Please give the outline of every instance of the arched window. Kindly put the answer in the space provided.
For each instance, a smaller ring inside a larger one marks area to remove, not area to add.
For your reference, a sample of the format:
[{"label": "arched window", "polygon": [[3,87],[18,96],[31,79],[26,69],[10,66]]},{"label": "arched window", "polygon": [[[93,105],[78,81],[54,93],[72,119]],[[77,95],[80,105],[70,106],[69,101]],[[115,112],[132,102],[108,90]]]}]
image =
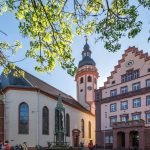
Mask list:
[{"label": "arched window", "polygon": [[19,134],[28,134],[29,132],[29,109],[28,104],[27,104],[24,102],[20,104],[19,107]]},{"label": "arched window", "polygon": [[70,118],[69,114],[66,114],[66,136],[70,137]]},{"label": "arched window", "polygon": [[88,82],[92,82],[92,77],[90,76],[88,76]]},{"label": "arched window", "polygon": [[91,138],[91,122],[89,120],[88,126],[89,134],[89,138]]},{"label": "arched window", "polygon": [[81,123],[81,137],[84,138],[84,120],[82,118]]},{"label": "arched window", "polygon": [[42,132],[43,134],[48,135],[49,133],[49,111],[47,107],[45,106],[43,107],[42,118]]},{"label": "arched window", "polygon": [[83,77],[81,77],[80,80],[80,84],[83,83]]},{"label": "arched window", "polygon": [[95,77],[94,81],[95,79],[95,84],[97,84],[97,79]]}]

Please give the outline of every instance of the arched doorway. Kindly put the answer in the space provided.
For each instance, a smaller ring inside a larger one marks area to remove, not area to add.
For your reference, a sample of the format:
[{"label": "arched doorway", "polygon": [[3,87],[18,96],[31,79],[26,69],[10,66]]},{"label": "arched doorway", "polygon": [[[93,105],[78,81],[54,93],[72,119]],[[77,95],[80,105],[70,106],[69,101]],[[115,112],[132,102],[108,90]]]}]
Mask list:
[{"label": "arched doorway", "polygon": [[76,129],[74,129],[73,131],[72,129],[73,141],[73,146],[75,147],[79,147],[79,140],[80,134],[80,130]]},{"label": "arched doorway", "polygon": [[125,133],[123,132],[118,132],[117,135],[117,148],[125,148]]},{"label": "arched doorway", "polygon": [[138,131],[131,131],[129,136],[130,138],[130,147],[137,148],[139,147],[139,135]]}]

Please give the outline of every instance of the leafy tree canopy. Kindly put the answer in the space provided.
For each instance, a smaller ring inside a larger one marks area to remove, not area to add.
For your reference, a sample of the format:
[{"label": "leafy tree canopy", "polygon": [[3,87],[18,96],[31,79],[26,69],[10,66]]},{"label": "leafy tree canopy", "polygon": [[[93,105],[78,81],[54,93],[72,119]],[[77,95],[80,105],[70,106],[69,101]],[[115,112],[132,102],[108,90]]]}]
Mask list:
[{"label": "leafy tree canopy", "polygon": [[[19,29],[21,34],[30,39],[30,49],[26,51],[26,56],[35,59],[39,64],[34,68],[40,72],[47,72],[52,71],[55,67],[56,63],[59,62],[62,68],[67,70],[68,74],[74,75],[76,68],[74,64],[74,59],[72,55],[71,45],[73,40],[73,35],[89,35],[95,32],[97,36],[97,40],[101,39],[104,43],[104,47],[111,52],[115,52],[121,48],[121,44],[119,43],[119,39],[124,36],[128,36],[128,38],[133,38],[141,31],[143,22],[138,19],[139,13],[139,8],[143,7],[146,9],[150,9],[150,0],[135,0],[134,2],[131,0],[64,0],[0,0],[0,14],[2,15],[4,12],[9,11],[15,14],[16,19],[19,20]],[[13,46],[6,42],[0,42],[0,66],[4,66],[4,73],[7,74],[10,72],[10,68],[16,69],[15,68],[14,62],[9,61],[9,57],[6,55],[8,51],[15,55],[17,49],[21,47],[21,43],[17,41]],[[23,73],[18,71],[14,75],[23,74]],[[5,34],[4,32],[0,30],[0,34]]]}]

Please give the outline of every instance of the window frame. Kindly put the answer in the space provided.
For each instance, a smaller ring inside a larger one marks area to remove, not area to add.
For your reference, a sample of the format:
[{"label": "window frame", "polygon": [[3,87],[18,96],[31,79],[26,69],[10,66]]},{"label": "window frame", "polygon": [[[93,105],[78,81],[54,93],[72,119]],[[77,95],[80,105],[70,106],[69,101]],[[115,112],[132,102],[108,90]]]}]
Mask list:
[{"label": "window frame", "polygon": [[141,112],[135,112],[137,113],[132,113],[132,120],[134,120],[133,117],[137,115],[139,115],[140,117],[140,119],[137,119],[134,121],[139,120],[141,119]]},{"label": "window frame", "polygon": [[[149,106],[150,104],[150,95],[147,95],[146,98],[146,106]],[[148,98],[149,96],[149,100]],[[148,103],[148,101],[149,101],[149,102]]]},{"label": "window frame", "polygon": [[67,112],[66,117],[66,136],[69,137],[70,137],[70,116]]},{"label": "window frame", "polygon": [[[110,90],[110,97],[118,96],[117,95],[117,89],[112,89],[114,90]],[[111,94],[114,92],[116,94]]]},{"label": "window frame", "polygon": [[[128,100],[124,101],[121,101],[120,105],[120,109],[123,110],[127,110],[128,108]],[[124,109],[122,106],[123,102],[124,104],[126,101],[127,105],[127,108]]]},{"label": "window frame", "polygon": [[149,117],[149,118],[146,116],[149,115],[150,115],[150,112],[150,111],[146,111],[148,112],[145,112],[146,118],[146,124],[150,124],[150,122],[149,120],[149,123],[147,119],[148,119],[150,120],[150,116]]},{"label": "window frame", "polygon": [[[129,118],[129,115],[127,114],[122,114],[124,115],[120,115],[120,121],[123,122],[128,122]],[[122,117],[126,117],[126,121],[122,121]]]},{"label": "window frame", "polygon": [[[47,106],[43,106],[42,113],[42,134],[45,135],[49,135],[49,110]],[[46,119],[47,125],[47,129],[45,129],[44,123],[45,125],[45,120],[44,120],[46,117],[47,121]],[[44,108],[47,112],[46,111],[47,114],[47,118],[45,115]]]},{"label": "window frame", "polygon": [[[146,87],[150,87],[150,79],[147,79],[146,82]],[[149,84],[148,85],[148,83],[149,83]]]},{"label": "window frame", "polygon": [[84,83],[84,80],[82,76],[80,79],[80,84]]},{"label": "window frame", "polygon": [[121,75],[121,83],[123,83],[136,79],[140,77],[140,70],[138,69],[135,70],[131,69],[129,70],[127,70],[127,72],[125,74]]},{"label": "window frame", "polygon": [[[124,87],[120,87],[120,94],[123,94],[128,93],[128,87],[129,86],[122,86]],[[126,88],[127,90],[123,90],[126,92],[121,92],[123,91],[121,90]]]},{"label": "window frame", "polygon": [[88,125],[88,137],[91,138],[91,122],[89,120]]},{"label": "window frame", "polygon": [[89,82],[92,82],[92,77],[89,75],[87,78],[88,83]]},{"label": "window frame", "polygon": [[82,119],[81,122],[81,138],[84,138],[85,136],[85,130],[84,119]]},{"label": "window frame", "polygon": [[[117,110],[117,103],[114,103],[110,104],[110,112],[116,112]],[[111,107],[112,109],[111,105],[112,106],[115,105],[115,109],[116,110],[112,111]]]},{"label": "window frame", "polygon": [[[25,102],[21,102],[18,107],[18,134],[22,134],[25,135],[29,134],[29,105]],[[20,120],[21,114],[21,110],[20,112],[21,105],[22,105],[25,104],[26,105],[28,109],[27,110],[27,132],[24,133],[20,130],[22,129],[21,126],[21,122],[20,124],[21,118]]]},{"label": "window frame", "polygon": [[[108,117],[110,118],[110,126],[111,128],[113,125],[113,123],[117,122],[117,118],[117,115],[113,116]],[[116,119],[116,121],[114,122],[112,122],[111,119],[114,118]]]},{"label": "window frame", "polygon": [[[132,91],[133,91],[137,91],[141,89],[141,82],[135,82],[137,83],[133,83],[132,86]],[[139,85],[139,89],[136,89],[136,90],[133,88],[135,85]]]},{"label": "window frame", "polygon": [[[134,98],[132,102],[133,104],[133,108],[136,108],[141,107],[141,97],[137,98]],[[139,100],[140,102],[140,106],[136,106],[134,105],[135,103],[134,104],[135,100]]]}]

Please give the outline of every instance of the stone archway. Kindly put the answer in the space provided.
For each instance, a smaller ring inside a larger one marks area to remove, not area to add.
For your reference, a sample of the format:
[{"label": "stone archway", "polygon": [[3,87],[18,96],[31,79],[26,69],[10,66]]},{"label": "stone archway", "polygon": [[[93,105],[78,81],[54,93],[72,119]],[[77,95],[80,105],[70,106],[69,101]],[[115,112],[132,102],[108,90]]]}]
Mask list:
[{"label": "stone archway", "polygon": [[121,131],[117,133],[117,148],[125,148],[125,132],[124,132]]},{"label": "stone archway", "polygon": [[139,132],[137,131],[130,131],[129,135],[130,143],[129,142],[130,147],[137,148],[139,147]]},{"label": "stone archway", "polygon": [[75,147],[79,147],[79,140],[80,134],[80,130],[76,129],[74,129],[72,130],[73,142],[73,146]]}]

